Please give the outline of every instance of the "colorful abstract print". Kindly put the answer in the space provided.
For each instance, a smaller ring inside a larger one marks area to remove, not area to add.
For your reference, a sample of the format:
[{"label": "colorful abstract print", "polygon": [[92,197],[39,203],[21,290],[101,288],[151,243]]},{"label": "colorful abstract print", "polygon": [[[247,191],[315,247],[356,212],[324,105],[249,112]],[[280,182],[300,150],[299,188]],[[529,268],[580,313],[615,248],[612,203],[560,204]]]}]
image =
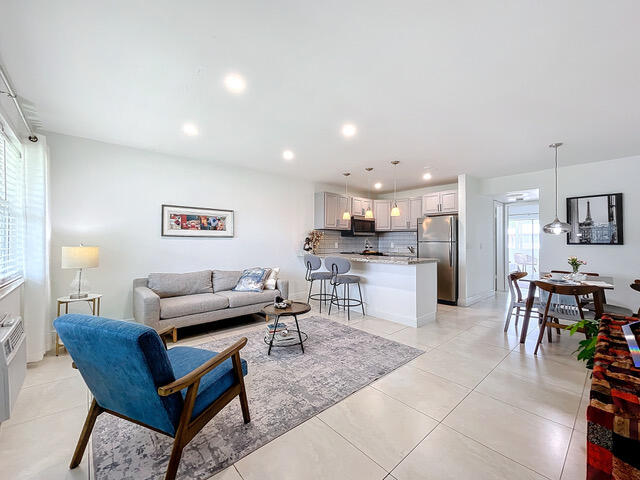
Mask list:
[{"label": "colorful abstract print", "polygon": [[169,230],[203,230],[226,231],[226,223],[227,217],[222,215],[209,216],[201,215],[169,214]]}]

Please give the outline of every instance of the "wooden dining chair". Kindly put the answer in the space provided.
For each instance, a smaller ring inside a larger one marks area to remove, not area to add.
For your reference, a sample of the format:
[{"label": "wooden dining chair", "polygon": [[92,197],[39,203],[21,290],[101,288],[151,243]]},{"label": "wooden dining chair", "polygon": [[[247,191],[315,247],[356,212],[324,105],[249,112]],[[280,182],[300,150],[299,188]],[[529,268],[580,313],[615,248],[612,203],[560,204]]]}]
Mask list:
[{"label": "wooden dining chair", "polygon": [[[528,272],[515,271],[508,274],[507,279],[509,285],[510,295],[510,303],[508,308],[505,322],[504,331],[507,332],[513,314],[513,310],[516,309],[515,318],[515,326],[518,327],[518,320],[521,315],[524,316],[524,311],[526,308],[526,300],[523,300],[522,293],[518,281],[528,275]],[[541,319],[541,316],[539,305],[536,301],[533,306],[537,311],[537,312]]]},{"label": "wooden dining chair", "polygon": [[[552,343],[552,329],[570,329],[572,324],[588,318],[596,320],[600,318],[603,314],[601,288],[596,286],[584,285],[561,285],[543,281],[536,281],[535,285],[543,291],[547,292],[543,316],[537,341],[534,353],[535,356],[544,337],[545,329],[547,329],[548,341]],[[581,305],[580,298],[589,295],[593,297],[595,307],[594,311],[586,311]],[[573,298],[576,303],[560,302],[558,296],[564,296],[564,298]],[[561,323],[561,321],[571,322],[571,324]],[[584,333],[583,329],[577,330]]]}]

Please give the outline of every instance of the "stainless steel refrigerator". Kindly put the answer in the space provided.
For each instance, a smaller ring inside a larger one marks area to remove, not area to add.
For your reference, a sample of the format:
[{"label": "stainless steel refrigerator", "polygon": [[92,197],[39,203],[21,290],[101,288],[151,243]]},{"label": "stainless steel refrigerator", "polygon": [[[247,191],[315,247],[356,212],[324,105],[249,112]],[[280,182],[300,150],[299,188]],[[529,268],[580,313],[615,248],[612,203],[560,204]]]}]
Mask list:
[{"label": "stainless steel refrigerator", "polygon": [[443,215],[426,217],[418,220],[418,258],[434,258],[438,259],[437,276],[438,301],[451,304],[457,304],[458,294],[458,245],[457,241],[458,229],[458,215]]}]

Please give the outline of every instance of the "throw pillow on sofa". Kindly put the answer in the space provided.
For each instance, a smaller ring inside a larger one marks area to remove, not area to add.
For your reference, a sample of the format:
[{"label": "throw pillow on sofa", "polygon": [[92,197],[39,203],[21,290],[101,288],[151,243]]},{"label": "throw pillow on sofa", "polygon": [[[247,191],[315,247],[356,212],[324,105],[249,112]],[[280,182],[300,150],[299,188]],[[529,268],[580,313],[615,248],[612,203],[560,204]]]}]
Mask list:
[{"label": "throw pillow on sofa", "polygon": [[264,283],[270,272],[270,269],[258,267],[243,270],[241,277],[236,285],[232,290],[242,292],[261,292],[264,288]]},{"label": "throw pillow on sofa", "polygon": [[280,267],[276,267],[272,268],[270,273],[266,280],[265,279],[264,288],[266,290],[274,290],[276,289],[276,285],[279,275]]}]

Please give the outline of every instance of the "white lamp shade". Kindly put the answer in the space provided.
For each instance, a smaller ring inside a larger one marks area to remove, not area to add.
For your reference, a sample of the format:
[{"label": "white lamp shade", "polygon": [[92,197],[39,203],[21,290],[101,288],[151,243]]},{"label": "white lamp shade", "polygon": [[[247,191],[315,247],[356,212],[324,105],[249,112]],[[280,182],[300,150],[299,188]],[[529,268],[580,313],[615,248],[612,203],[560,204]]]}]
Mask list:
[{"label": "white lamp shade", "polygon": [[91,268],[99,266],[99,247],[95,246],[70,246],[66,247],[62,247],[61,268],[66,269],[70,269]]}]

